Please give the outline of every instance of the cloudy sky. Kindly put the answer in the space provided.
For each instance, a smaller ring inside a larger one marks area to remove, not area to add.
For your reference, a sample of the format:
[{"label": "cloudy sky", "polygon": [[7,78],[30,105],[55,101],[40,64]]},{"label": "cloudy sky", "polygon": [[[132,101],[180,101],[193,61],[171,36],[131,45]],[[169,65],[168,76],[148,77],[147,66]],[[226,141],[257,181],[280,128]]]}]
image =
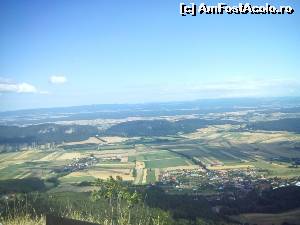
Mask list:
[{"label": "cloudy sky", "polygon": [[[279,3],[293,6],[296,11],[294,15],[200,15],[193,17],[182,17],[179,13],[179,0],[125,1],[100,1],[64,0],[40,1],[1,0],[0,8],[0,111],[27,108],[109,103],[130,103],[162,101],[191,100],[205,98],[238,97],[251,96],[255,97],[268,96],[300,96],[300,79],[299,70],[300,48],[300,17],[298,12],[300,5],[297,1],[268,1],[278,7]],[[249,1],[254,4],[262,1]]]}]

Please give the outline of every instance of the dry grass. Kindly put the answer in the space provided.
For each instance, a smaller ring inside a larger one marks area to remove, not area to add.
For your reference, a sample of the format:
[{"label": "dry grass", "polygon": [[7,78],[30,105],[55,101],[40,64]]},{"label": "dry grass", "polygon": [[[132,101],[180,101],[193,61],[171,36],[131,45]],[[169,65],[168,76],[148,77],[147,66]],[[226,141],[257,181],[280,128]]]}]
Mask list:
[{"label": "dry grass", "polygon": [[145,167],[145,162],[143,161],[136,161],[136,169],[144,169]]},{"label": "dry grass", "polygon": [[0,161],[1,165],[2,166],[7,164],[8,165],[12,163],[22,163],[26,161],[31,160],[32,155],[35,155],[38,151],[31,150],[28,150],[24,151],[15,152],[5,153],[1,153],[1,157]]},{"label": "dry grass", "polygon": [[49,154],[42,158],[36,161],[51,161],[58,160],[62,161],[66,160],[70,160],[78,158],[82,158],[87,157],[87,154],[85,154],[78,152],[71,152],[58,151],[50,153]]},{"label": "dry grass", "polygon": [[121,162],[128,162],[128,156],[125,156],[121,158]]},{"label": "dry grass", "polygon": [[235,165],[228,165],[212,166],[208,166],[207,168],[211,170],[224,170],[239,169],[245,169],[252,168],[255,166],[248,164],[240,164]]},{"label": "dry grass", "polygon": [[[210,126],[206,128],[199,129],[195,132],[183,135],[182,136],[186,138],[193,139],[200,139],[205,140],[212,144],[216,146],[223,146],[228,147],[228,144],[243,144],[248,143],[246,144],[259,143],[274,143],[286,141],[300,141],[300,136],[292,133],[282,131],[280,132],[269,132],[265,131],[247,132],[231,132],[230,129],[236,128],[236,126],[228,125],[221,125],[219,126]],[[216,142],[216,138],[222,140],[222,142]]]},{"label": "dry grass", "polygon": [[131,169],[135,167],[135,163],[131,162],[125,163],[109,163],[102,162],[95,164],[96,167],[105,168],[119,169],[117,168],[124,169],[129,168]]},{"label": "dry grass", "polygon": [[85,155],[78,152],[71,152],[69,153],[64,153],[61,155],[55,158],[55,160],[71,160],[77,158],[81,158],[86,157]]},{"label": "dry grass", "polygon": [[89,151],[89,153],[93,153],[95,156],[96,157],[100,158],[103,157],[114,157],[112,156],[128,157],[130,155],[135,155],[135,150],[133,149],[115,149],[113,150],[109,150],[93,151]]},{"label": "dry grass", "polygon": [[136,176],[134,182],[134,184],[142,184],[143,179],[144,169],[136,169]]},{"label": "dry grass", "polygon": [[110,144],[123,142],[127,140],[128,140],[128,138],[116,136],[110,136],[108,137],[101,137],[101,140],[104,140],[105,142]]},{"label": "dry grass", "polygon": [[4,225],[44,225],[46,224],[45,217],[32,217],[28,215],[20,215],[16,217],[14,217],[3,219],[0,218],[0,224],[2,223]]},{"label": "dry grass", "polygon": [[67,142],[60,146],[80,145],[83,144],[101,144],[104,142],[95,137],[90,137],[86,140],[74,142]]},{"label": "dry grass", "polygon": [[26,150],[28,151],[21,151],[18,155],[14,157],[14,160],[25,160],[29,158],[31,154],[35,154],[35,151],[31,150]]},{"label": "dry grass", "polygon": [[134,178],[131,176],[130,169],[107,169],[103,170],[89,169],[89,170],[73,172],[63,177],[66,178],[80,177],[91,176],[97,178],[103,179],[107,179],[111,176],[115,178],[118,176],[122,177],[123,180],[128,181],[132,181]]},{"label": "dry grass", "polygon": [[155,168],[155,176],[156,180],[159,180],[159,177],[161,173],[159,168]]},{"label": "dry grass", "polygon": [[[100,215],[95,215],[88,211],[79,211],[72,209],[71,204],[70,207],[65,210],[61,216],[65,218],[69,218],[74,219],[79,221],[83,221],[95,223],[105,225],[142,225],[140,224],[149,225],[165,225],[172,224],[168,213],[161,213],[151,212],[142,205],[136,209],[130,209],[127,207],[114,207],[113,211],[111,207],[106,210]],[[33,216],[27,213],[21,213],[13,216],[9,216],[4,218],[0,216],[0,224],[7,225],[46,225],[46,219],[44,215],[38,216]],[[135,217],[134,214],[140,215]],[[111,212],[115,213],[111,216]]]},{"label": "dry grass", "polygon": [[142,184],[146,184],[147,182],[148,169],[143,169],[143,173]]},{"label": "dry grass", "polygon": [[196,169],[200,169],[200,166],[198,165],[190,165],[186,166],[181,166],[169,167],[161,169],[161,170],[166,171],[179,170],[183,170]]},{"label": "dry grass", "polygon": [[58,152],[52,152],[50,153],[46,156],[36,161],[46,161],[57,160],[55,159],[61,155],[61,152],[57,151]]}]

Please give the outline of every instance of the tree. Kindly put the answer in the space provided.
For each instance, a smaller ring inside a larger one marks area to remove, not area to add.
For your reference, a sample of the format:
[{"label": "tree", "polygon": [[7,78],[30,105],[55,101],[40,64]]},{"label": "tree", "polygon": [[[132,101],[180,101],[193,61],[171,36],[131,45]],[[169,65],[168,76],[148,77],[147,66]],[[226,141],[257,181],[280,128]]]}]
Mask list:
[{"label": "tree", "polygon": [[[134,205],[138,204],[141,200],[140,194],[135,191],[133,192],[129,190],[128,186],[124,184],[121,177],[117,176],[115,180],[112,176],[106,180],[99,179],[95,182],[95,186],[99,187],[99,190],[92,192],[92,199],[96,201],[103,198],[108,200],[111,208],[111,218],[114,218],[114,215],[117,214],[117,217],[123,221],[126,220],[130,225],[131,217],[131,209]],[[124,208],[122,205],[125,201],[126,205]]]}]

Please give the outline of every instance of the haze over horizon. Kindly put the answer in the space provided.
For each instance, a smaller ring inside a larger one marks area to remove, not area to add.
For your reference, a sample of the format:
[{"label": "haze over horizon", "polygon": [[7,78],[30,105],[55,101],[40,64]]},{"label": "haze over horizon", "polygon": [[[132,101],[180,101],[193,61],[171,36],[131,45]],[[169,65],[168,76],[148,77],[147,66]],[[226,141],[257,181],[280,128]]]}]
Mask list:
[{"label": "haze over horizon", "polygon": [[[107,3],[92,0],[89,5],[79,1],[5,1],[0,2],[0,50],[0,111],[34,108],[115,103],[134,103],[180,101],[214,98],[258,97],[300,96],[299,61],[300,55],[300,32],[299,15],[297,11],[292,15],[207,15],[192,17],[179,15],[179,1],[169,1],[134,2],[130,4],[120,1],[111,2],[108,10]],[[295,7],[299,4],[289,0],[283,3]],[[273,4],[278,5],[278,1],[272,1]],[[252,0],[253,4],[260,2]],[[232,1],[233,5],[239,1]],[[211,4],[218,2],[212,0]]]}]

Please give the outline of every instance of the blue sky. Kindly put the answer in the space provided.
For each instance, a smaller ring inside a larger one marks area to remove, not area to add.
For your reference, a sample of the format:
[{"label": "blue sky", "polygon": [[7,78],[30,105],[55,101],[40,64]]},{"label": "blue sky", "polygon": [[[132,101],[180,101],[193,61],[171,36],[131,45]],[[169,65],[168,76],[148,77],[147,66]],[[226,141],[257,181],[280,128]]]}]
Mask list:
[{"label": "blue sky", "polygon": [[[295,7],[295,13],[291,15],[204,15],[182,17],[179,13],[179,3],[188,1],[166,0],[137,1],[67,0],[37,1],[1,0],[0,8],[0,110],[109,103],[130,103],[188,100],[208,98],[255,96],[300,96],[299,62],[300,56],[300,17],[298,12],[300,5],[297,1],[268,1],[277,6],[281,3]],[[266,2],[249,0],[253,4]],[[231,5],[238,1],[230,1]],[[208,1],[211,4],[218,1]]]}]

